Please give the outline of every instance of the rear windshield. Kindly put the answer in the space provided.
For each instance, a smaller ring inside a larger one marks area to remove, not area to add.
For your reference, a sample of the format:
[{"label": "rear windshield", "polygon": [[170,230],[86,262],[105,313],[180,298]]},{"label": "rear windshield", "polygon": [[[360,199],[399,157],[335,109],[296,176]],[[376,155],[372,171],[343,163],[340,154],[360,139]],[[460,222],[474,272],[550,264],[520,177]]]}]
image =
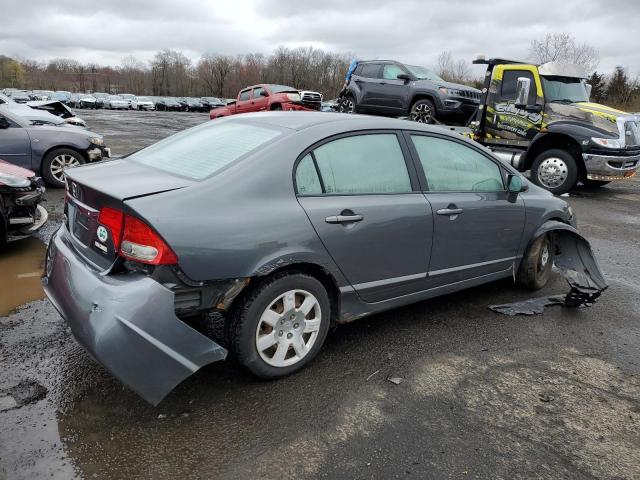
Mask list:
[{"label": "rear windshield", "polygon": [[215,173],[234,161],[258,148],[281,134],[279,130],[249,124],[234,122],[219,123],[215,121],[210,121],[202,125],[176,134],[129,156],[127,159],[171,173],[197,180],[203,179]]}]

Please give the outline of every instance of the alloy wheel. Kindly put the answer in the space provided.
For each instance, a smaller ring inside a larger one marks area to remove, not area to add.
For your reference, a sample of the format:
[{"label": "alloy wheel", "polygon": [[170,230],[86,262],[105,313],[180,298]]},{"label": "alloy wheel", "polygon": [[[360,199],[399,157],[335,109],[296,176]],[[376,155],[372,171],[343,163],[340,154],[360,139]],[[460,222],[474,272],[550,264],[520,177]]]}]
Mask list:
[{"label": "alloy wheel", "polygon": [[555,157],[550,157],[541,162],[538,168],[537,175],[538,179],[543,186],[550,189],[558,187],[566,181],[568,177],[568,166],[561,158]]},{"label": "alloy wheel", "polygon": [[410,115],[411,120],[415,121],[419,123],[430,123],[433,113],[431,108],[428,104],[424,103],[417,103],[412,109]]},{"label": "alloy wheel", "polygon": [[262,314],[258,323],[255,338],[257,351],[262,359],[268,364],[274,367],[286,367],[298,363],[309,353],[315,343],[318,336],[322,320],[322,314],[318,299],[309,292],[302,290],[291,290],[282,294],[272,301]]},{"label": "alloy wheel", "polygon": [[52,176],[57,180],[64,183],[64,171],[66,168],[73,167],[80,165],[80,161],[72,155],[68,154],[60,154],[52,159],[50,168]]}]

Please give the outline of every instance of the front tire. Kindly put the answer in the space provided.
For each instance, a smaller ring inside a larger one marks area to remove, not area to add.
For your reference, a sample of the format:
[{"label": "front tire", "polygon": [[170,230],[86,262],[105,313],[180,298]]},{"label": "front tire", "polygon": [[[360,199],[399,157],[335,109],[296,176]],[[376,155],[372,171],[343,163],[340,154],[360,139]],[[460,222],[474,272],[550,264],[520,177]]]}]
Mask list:
[{"label": "front tire", "polygon": [[569,191],[576,185],[578,177],[578,169],[574,157],[564,150],[556,149],[552,149],[543,152],[535,159],[531,167],[531,179],[535,184],[544,188],[556,195],[560,195]]},{"label": "front tire", "polygon": [[530,246],[521,262],[517,277],[517,282],[525,287],[536,290],[544,287],[547,283],[551,275],[554,255],[554,249],[553,238],[548,234],[544,234],[536,239]]},{"label": "front tire", "polygon": [[74,150],[66,148],[60,148],[50,151],[44,158],[41,167],[42,175],[49,184],[55,187],[65,188],[64,173],[65,169],[84,164],[86,162],[83,156],[78,152]]},{"label": "front tire", "polygon": [[431,100],[427,99],[420,99],[414,103],[411,107],[410,112],[410,119],[419,123],[431,124],[435,123],[436,111],[435,105]]},{"label": "front tire", "polygon": [[253,290],[232,313],[229,323],[227,337],[241,364],[257,377],[267,379],[282,377],[301,369],[315,357],[324,343],[329,329],[331,310],[328,294],[322,283],[313,277],[303,274],[294,274],[282,273],[266,281]]}]

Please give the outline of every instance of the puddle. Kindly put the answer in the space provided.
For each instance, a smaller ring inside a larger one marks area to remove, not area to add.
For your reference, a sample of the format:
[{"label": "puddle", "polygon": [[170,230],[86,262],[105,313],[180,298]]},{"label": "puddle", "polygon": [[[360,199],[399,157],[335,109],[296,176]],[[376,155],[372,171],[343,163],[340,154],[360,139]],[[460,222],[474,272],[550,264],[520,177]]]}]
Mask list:
[{"label": "puddle", "polygon": [[0,254],[0,316],[6,315],[17,307],[31,301],[45,297],[41,284],[41,278],[45,253],[45,245],[40,241],[34,238],[30,238],[10,243],[5,251]]}]

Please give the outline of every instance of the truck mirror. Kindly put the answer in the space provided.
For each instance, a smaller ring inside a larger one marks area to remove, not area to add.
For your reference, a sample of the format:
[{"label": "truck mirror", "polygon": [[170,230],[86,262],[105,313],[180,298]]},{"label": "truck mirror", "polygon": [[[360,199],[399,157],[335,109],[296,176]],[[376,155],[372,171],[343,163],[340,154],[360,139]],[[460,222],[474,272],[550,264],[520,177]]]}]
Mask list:
[{"label": "truck mirror", "polygon": [[591,84],[585,83],[586,93],[587,93],[587,97],[589,100],[591,96],[592,88],[593,88]]},{"label": "truck mirror", "polygon": [[410,76],[409,75],[405,73],[402,73],[397,75],[397,79],[404,80],[404,81],[408,81],[410,80]]},{"label": "truck mirror", "polygon": [[268,97],[269,95],[269,94],[266,90],[262,90],[260,94],[260,95],[264,97]]},{"label": "truck mirror", "polygon": [[529,78],[519,77],[517,80],[517,84],[515,105],[519,108],[523,108],[527,106],[531,86],[531,82]]}]

